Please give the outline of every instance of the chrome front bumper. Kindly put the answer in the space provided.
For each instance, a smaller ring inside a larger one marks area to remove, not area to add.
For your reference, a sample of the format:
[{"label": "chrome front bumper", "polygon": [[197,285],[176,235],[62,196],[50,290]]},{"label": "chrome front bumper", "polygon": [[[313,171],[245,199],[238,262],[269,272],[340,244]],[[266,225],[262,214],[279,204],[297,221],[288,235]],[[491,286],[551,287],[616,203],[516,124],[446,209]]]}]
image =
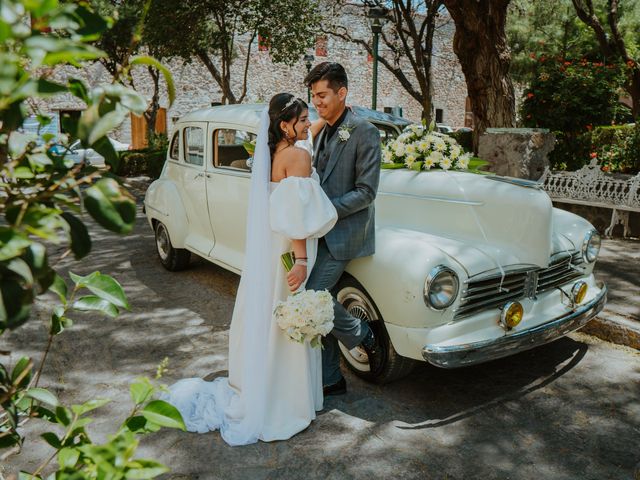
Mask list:
[{"label": "chrome front bumper", "polygon": [[455,368],[477,364],[512,355],[550,342],[582,327],[600,312],[605,307],[607,296],[607,286],[603,284],[598,295],[588,303],[580,306],[574,311],[527,330],[484,341],[457,345],[445,345],[429,344],[424,346],[422,350],[423,359],[436,366],[444,368]]}]

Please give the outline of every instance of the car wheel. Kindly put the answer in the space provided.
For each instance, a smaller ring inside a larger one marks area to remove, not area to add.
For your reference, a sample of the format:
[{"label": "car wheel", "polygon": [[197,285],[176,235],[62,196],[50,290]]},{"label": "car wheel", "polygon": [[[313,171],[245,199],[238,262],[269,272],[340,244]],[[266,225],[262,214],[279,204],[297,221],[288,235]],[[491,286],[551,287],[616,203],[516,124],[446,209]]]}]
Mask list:
[{"label": "car wheel", "polygon": [[350,350],[345,347],[340,341],[339,344],[342,354],[349,368],[358,376],[366,380],[381,384],[388,383],[403,377],[411,371],[415,364],[415,360],[401,356],[395,351],[385,327],[383,319],[373,301],[363,287],[351,276],[342,279],[338,285],[337,299],[350,314],[368,323],[373,332],[377,337],[381,347],[381,354],[384,360],[381,368],[376,372],[371,371],[367,355],[362,347],[358,346]]},{"label": "car wheel", "polygon": [[163,266],[170,271],[178,271],[188,267],[190,260],[190,253],[188,250],[175,248],[171,243],[168,230],[164,224],[158,221],[155,226],[155,236],[157,253]]}]

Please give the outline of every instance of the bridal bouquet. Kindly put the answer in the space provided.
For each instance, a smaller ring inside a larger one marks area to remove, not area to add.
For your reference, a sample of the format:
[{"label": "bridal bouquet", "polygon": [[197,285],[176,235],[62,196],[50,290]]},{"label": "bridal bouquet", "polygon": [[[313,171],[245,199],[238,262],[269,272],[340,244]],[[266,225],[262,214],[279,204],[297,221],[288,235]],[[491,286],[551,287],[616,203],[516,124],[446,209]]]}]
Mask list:
[{"label": "bridal bouquet", "polygon": [[[284,301],[279,301],[274,310],[274,314],[278,325],[291,340],[302,343],[308,339],[312,347],[321,347],[320,337],[327,335],[333,328],[334,313],[332,295],[327,291],[304,290],[291,295]],[[293,264],[290,252],[281,257],[286,270],[290,270]]]},{"label": "bridal bouquet", "polygon": [[400,168],[404,167],[418,171],[422,170],[439,169],[445,170],[456,169],[468,170],[471,155],[464,153],[462,148],[453,137],[438,132],[419,124],[413,124],[406,127],[402,133],[394,140],[389,142],[384,146],[382,154],[383,158],[382,168]]}]

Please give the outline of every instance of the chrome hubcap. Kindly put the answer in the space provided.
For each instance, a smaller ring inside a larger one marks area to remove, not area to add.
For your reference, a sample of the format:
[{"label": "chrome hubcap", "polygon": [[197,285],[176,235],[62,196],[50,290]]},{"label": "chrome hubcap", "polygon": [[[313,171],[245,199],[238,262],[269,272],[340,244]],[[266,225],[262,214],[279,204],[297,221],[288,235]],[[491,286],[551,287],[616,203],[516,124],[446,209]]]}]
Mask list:
[{"label": "chrome hubcap", "polygon": [[156,230],[156,240],[157,250],[159,255],[162,260],[166,260],[169,254],[170,244],[168,233],[165,226],[163,224],[159,224]]},{"label": "chrome hubcap", "polygon": [[[359,289],[352,287],[348,287],[339,291],[337,298],[349,313],[360,320],[372,323],[379,320],[375,312],[375,309],[368,299]],[[345,347],[340,341],[339,346],[345,358],[353,368],[363,372],[369,372],[370,370],[367,354],[362,347],[358,346],[350,350]]]}]

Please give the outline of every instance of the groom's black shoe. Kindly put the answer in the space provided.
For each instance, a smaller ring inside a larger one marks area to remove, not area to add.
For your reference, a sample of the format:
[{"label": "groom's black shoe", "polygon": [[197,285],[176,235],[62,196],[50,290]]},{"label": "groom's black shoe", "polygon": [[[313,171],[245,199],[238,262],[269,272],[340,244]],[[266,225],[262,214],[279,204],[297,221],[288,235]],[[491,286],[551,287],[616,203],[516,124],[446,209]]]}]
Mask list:
[{"label": "groom's black shoe", "polygon": [[323,386],[323,396],[341,395],[346,394],[347,389],[346,386],[346,381],[344,377],[336,383],[331,385]]},{"label": "groom's black shoe", "polygon": [[384,363],[384,354],[378,339],[374,334],[372,330],[369,331],[362,341],[361,346],[367,354],[369,362],[370,371],[373,375],[377,375],[382,370]]}]

